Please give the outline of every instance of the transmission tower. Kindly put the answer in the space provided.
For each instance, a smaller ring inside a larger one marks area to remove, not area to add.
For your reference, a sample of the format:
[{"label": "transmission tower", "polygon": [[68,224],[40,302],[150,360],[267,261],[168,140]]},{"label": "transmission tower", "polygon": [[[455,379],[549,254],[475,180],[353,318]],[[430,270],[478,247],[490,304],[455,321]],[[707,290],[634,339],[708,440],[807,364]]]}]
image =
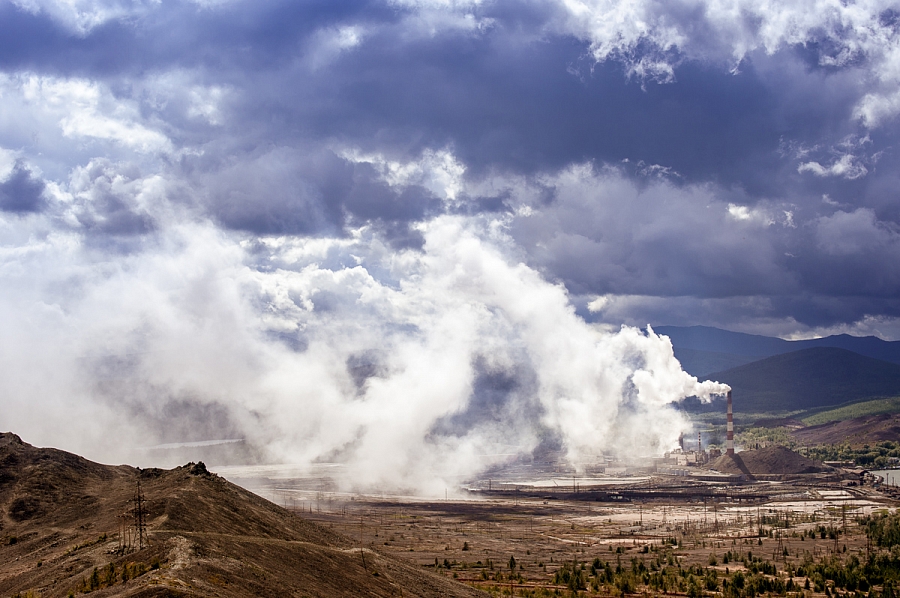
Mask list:
[{"label": "transmission tower", "polygon": [[136,486],[134,497],[132,501],[134,505],[132,509],[133,523],[138,541],[138,549],[142,550],[145,546],[149,544],[146,531],[146,524],[145,522],[147,514],[145,506],[146,501],[142,490],[140,480],[138,480]]}]

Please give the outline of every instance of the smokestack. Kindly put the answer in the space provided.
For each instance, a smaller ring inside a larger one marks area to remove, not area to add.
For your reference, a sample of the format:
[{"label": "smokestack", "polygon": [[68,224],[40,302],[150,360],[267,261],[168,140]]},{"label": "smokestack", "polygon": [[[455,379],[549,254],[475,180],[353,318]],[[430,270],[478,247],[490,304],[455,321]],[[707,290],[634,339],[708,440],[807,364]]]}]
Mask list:
[{"label": "smokestack", "polygon": [[698,453],[702,452],[701,432],[699,430],[698,433]]},{"label": "smokestack", "polygon": [[726,451],[726,455],[734,455],[734,434],[733,417],[732,396],[732,392],[730,389],[727,393],[727,406]]}]

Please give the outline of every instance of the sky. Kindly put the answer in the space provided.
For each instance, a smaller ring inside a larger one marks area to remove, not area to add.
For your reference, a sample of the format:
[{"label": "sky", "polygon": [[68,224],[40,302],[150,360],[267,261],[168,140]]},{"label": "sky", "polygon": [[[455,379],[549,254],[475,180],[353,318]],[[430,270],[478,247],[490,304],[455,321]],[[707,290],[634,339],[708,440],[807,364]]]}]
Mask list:
[{"label": "sky", "polygon": [[[118,446],[247,437],[280,460],[350,459],[377,482],[422,487],[413,470],[468,476],[488,452],[527,452],[553,435],[573,460],[612,449],[651,450],[670,444],[683,423],[668,406],[683,396],[716,392],[681,373],[666,341],[646,326],[699,324],[793,339],[841,333],[900,339],[900,212],[897,144],[900,120],[900,3],[875,0],[677,0],[0,0],[0,379],[7,427],[111,460]],[[385,445],[407,461],[379,468]],[[457,470],[438,463],[448,451],[459,456]]]}]

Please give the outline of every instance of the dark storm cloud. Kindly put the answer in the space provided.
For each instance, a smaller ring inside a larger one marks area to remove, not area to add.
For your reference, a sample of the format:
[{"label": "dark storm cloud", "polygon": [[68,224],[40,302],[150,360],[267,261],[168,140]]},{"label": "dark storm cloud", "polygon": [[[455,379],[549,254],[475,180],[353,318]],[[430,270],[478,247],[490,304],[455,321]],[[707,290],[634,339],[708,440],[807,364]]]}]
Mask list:
[{"label": "dark storm cloud", "polygon": [[11,172],[5,181],[0,182],[0,210],[16,213],[22,213],[39,212],[46,204],[43,194],[45,183],[39,178],[35,176],[22,160],[17,160]]},{"label": "dark storm cloud", "polygon": [[[135,102],[143,122],[188,153],[163,160],[162,170],[181,184],[181,198],[225,228],[260,235],[345,235],[348,228],[369,224],[396,249],[422,247],[423,237],[415,226],[443,212],[472,216],[517,213],[524,187],[540,190],[542,220],[513,219],[511,230],[527,260],[580,296],[613,294],[727,300],[736,297],[767,297],[768,317],[823,323],[864,317],[875,305],[882,314],[893,314],[888,298],[899,290],[894,272],[885,264],[896,257],[898,128],[890,119],[866,129],[857,113],[878,59],[866,38],[842,38],[829,21],[807,35],[760,42],[750,20],[734,29],[751,41],[738,60],[724,24],[699,4],[676,8],[636,4],[686,32],[687,41],[668,46],[655,33],[631,38],[626,18],[619,48],[606,51],[592,24],[571,24],[566,9],[554,2],[490,2],[470,6],[470,23],[459,11],[428,8],[428,3],[270,1],[203,6],[187,1],[145,6],[133,14],[80,30],[48,10],[29,13],[8,2],[0,3],[0,67],[6,72],[100,81],[114,97]],[[434,150],[447,150],[466,168],[465,181],[472,186],[447,203],[421,182],[389,183],[377,166],[341,155],[347,148],[406,164]],[[122,195],[98,193],[75,217],[89,234],[146,234],[156,230],[153,218]],[[605,194],[551,179],[575,164],[614,168],[618,182]],[[743,217],[772,221],[753,232],[737,228]],[[833,297],[846,297],[846,311],[814,307]],[[24,202],[18,210],[39,210],[41,204]]]},{"label": "dark storm cloud", "polygon": [[337,234],[346,226],[371,222],[377,224],[392,240],[395,236],[402,245],[417,237],[409,231],[407,225],[440,212],[440,202],[428,190],[416,185],[394,188],[383,181],[370,163],[354,163],[327,150],[300,151],[289,148],[280,148],[251,157],[246,155],[234,163],[206,165],[207,171],[197,176],[198,182],[208,193],[208,210],[225,226],[258,234]]},{"label": "dark storm cloud", "polygon": [[343,206],[355,217],[364,220],[415,221],[440,212],[440,202],[425,188],[415,185],[407,186],[398,192],[382,181],[372,166],[368,164],[358,164],[353,167],[352,176],[349,181],[351,185],[343,199]]},{"label": "dark storm cloud", "polygon": [[[594,65],[585,59],[586,45],[574,39],[555,37],[538,41],[521,41],[500,29],[475,38],[446,35],[399,44],[389,30],[376,33],[365,41],[365,50],[345,53],[327,71],[308,74],[260,73],[255,96],[245,97],[241,118],[254,119],[264,104],[267,116],[287,125],[271,133],[280,137],[294,126],[323,139],[337,138],[371,150],[387,148],[412,157],[429,147],[451,146],[475,177],[496,168],[531,174],[556,169],[575,161],[594,160],[617,162],[625,159],[669,166],[691,180],[715,180],[767,192],[775,185],[770,176],[759,177],[760,170],[777,171],[782,163],[777,151],[784,136],[821,137],[821,121],[802,106],[809,99],[799,92],[798,104],[786,103],[750,67],[739,77],[691,62],[678,70],[679,84],[643,86],[627,79],[617,63]],[[817,103],[835,110],[828,97],[819,95]],[[849,111],[848,97],[837,97],[844,111]]]},{"label": "dark storm cloud", "polygon": [[135,17],[108,20],[86,32],[73,31],[44,12],[29,12],[5,0],[0,6],[0,65],[8,69],[37,69],[48,72],[106,76],[143,73],[153,69],[206,67],[212,70],[239,76],[243,69],[271,69],[285,66],[301,51],[304,40],[317,29],[349,19],[369,20],[390,18],[393,13],[377,3],[316,1],[299,3],[286,1],[245,2],[229,3],[217,9],[204,8],[193,2],[183,0],[170,3],[163,9],[155,7]]},{"label": "dark storm cloud", "polygon": [[[47,19],[4,5],[12,26],[29,34],[5,36],[7,68],[36,68],[56,73],[106,77],[114,83],[146,71],[171,68],[198,69],[201,81],[233,86],[239,91],[231,123],[251,138],[295,144],[299,139],[331,139],[413,155],[427,148],[451,145],[475,176],[494,167],[525,172],[545,171],[586,159],[616,162],[625,159],[669,166],[690,180],[717,180],[727,185],[738,184],[764,195],[784,181],[772,177],[782,163],[776,151],[784,137],[815,143],[832,131],[834,116],[848,116],[854,99],[839,75],[830,78],[786,54],[762,77],[754,67],[754,60],[772,61],[762,54],[745,61],[737,77],[717,66],[686,60],[677,70],[677,84],[665,85],[628,80],[619,62],[593,63],[585,41],[541,32],[552,13],[535,5],[487,5],[481,12],[496,23],[479,34],[446,31],[427,36],[409,31],[401,10],[391,10],[379,3],[291,3],[267,2],[204,10],[188,2],[149,14],[136,21],[111,21],[82,36],[67,34]],[[347,24],[364,29],[362,46],[338,53],[321,69],[303,65],[317,50],[317,33]]]}]

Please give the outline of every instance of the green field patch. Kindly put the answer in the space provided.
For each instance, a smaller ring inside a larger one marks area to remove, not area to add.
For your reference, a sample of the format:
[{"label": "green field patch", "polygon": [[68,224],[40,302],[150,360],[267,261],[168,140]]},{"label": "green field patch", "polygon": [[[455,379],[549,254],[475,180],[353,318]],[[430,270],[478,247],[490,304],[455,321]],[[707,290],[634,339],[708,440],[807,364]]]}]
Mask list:
[{"label": "green field patch", "polygon": [[823,424],[833,421],[843,421],[868,415],[874,415],[900,412],[900,396],[891,398],[883,398],[848,404],[832,409],[817,412],[800,418],[806,426],[811,426]]}]

